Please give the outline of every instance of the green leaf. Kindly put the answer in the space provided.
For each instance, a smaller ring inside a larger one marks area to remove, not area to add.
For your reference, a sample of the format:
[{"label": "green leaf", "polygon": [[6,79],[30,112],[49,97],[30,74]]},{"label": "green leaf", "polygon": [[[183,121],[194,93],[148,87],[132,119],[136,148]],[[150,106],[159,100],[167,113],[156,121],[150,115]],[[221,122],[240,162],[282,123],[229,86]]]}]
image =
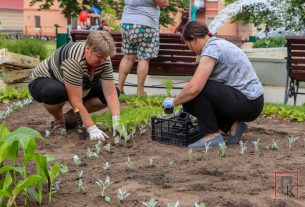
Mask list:
[{"label": "green leaf", "polygon": [[52,181],[56,180],[55,179],[58,175],[60,171],[60,164],[61,163],[57,162],[52,166],[50,176]]},{"label": "green leaf", "polygon": [[[0,190],[0,195],[4,197],[10,197],[11,194],[7,191],[3,190]],[[1,197],[0,199],[1,203],[2,203]]]},{"label": "green leaf", "polygon": [[0,174],[1,174],[7,171],[15,171],[19,173],[19,174],[23,176],[24,175],[23,170],[23,168],[21,167],[16,167],[8,165],[5,165],[7,166],[2,166],[4,167],[0,168]]},{"label": "green leaf", "polygon": [[10,130],[9,132],[8,128],[5,127],[4,124],[0,124],[0,142],[1,140],[1,139],[9,135],[10,134]]},{"label": "green leaf", "polygon": [[60,170],[62,174],[66,174],[68,171],[68,166],[66,165],[62,165]]},{"label": "green leaf", "polygon": [[32,186],[28,188],[27,187],[26,191],[31,197],[35,199],[35,201],[39,202],[39,195],[37,191],[35,190],[34,186]]},{"label": "green leaf", "polygon": [[37,184],[42,180],[41,176],[37,175],[32,175],[28,177],[24,180],[19,182],[15,188],[14,189],[12,193],[15,196],[19,194],[19,193],[27,188],[32,185]]},{"label": "green leaf", "polygon": [[45,155],[40,154],[36,153],[35,156],[36,164],[38,172],[43,178],[48,179],[49,183],[50,181],[50,177],[48,169],[47,158]]},{"label": "green leaf", "polygon": [[18,141],[14,141],[12,142],[0,142],[0,163],[7,159],[13,160],[15,163],[18,157],[18,150],[19,144],[18,146]]}]

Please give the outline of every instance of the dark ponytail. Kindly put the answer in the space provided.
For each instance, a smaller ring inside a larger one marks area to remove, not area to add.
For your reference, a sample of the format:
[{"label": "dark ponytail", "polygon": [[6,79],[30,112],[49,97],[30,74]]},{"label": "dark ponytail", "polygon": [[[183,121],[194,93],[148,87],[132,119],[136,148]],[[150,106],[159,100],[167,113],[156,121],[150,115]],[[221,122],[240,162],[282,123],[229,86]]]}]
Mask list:
[{"label": "dark ponytail", "polygon": [[190,41],[191,41],[198,38],[205,38],[206,35],[208,35],[211,37],[212,37],[212,33],[210,33],[206,24],[196,21],[189,21],[185,26],[183,30],[182,35],[183,40]]}]

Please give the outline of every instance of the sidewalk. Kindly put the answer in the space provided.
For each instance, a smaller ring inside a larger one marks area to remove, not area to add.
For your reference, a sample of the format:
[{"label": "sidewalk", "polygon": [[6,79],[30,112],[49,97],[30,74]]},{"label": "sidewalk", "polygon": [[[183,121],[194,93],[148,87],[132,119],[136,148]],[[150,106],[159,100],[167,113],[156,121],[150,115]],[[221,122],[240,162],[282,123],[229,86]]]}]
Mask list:
[{"label": "sidewalk", "polygon": [[[176,87],[182,87],[187,83],[181,83],[186,81],[190,79],[192,77],[186,76],[188,77],[174,76],[148,76],[146,80],[145,85],[149,86],[153,86],[160,85],[166,80],[171,80],[175,83],[180,83],[173,85]],[[284,103],[285,87],[280,87],[264,86],[264,92],[265,102],[270,103]],[[166,90],[163,88],[150,88],[148,87],[145,89],[148,94],[153,95],[166,94]],[[136,75],[131,74],[127,76],[126,84],[136,84],[137,80]],[[135,94],[136,92],[136,87],[125,86],[125,93],[128,94]],[[297,100],[297,105],[301,105],[305,103],[305,95],[298,95]],[[180,89],[173,89],[172,91],[172,95],[176,95],[182,90]],[[288,103],[289,104],[293,105],[293,98],[289,98]],[[118,78],[118,74],[115,73],[115,79],[117,83]],[[305,91],[304,87],[299,91],[305,92]]]}]

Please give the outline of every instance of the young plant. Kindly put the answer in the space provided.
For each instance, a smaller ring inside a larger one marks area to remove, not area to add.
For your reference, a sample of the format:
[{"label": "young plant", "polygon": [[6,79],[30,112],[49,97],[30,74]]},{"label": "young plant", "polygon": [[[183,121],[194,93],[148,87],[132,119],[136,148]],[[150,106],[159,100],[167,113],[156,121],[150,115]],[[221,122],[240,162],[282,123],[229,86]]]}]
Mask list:
[{"label": "young plant", "polygon": [[96,153],[98,156],[101,151],[101,148],[103,144],[103,142],[99,140],[98,141],[97,145],[96,143],[95,145],[96,151]]},{"label": "young plant", "polygon": [[221,142],[223,143],[219,143],[219,148],[218,155],[221,157],[225,157],[225,151],[227,147],[225,144],[225,142]]},{"label": "young plant", "polygon": [[189,162],[190,161],[192,161],[192,153],[193,151],[191,147],[188,151]]},{"label": "young plant", "polygon": [[168,203],[167,206],[168,207],[179,207],[179,201],[175,202],[177,203],[172,202]]},{"label": "young plant", "polygon": [[199,203],[195,202],[194,207],[205,207],[207,206],[203,203]]},{"label": "young plant", "polygon": [[111,151],[111,144],[109,143],[104,146],[103,147],[106,151],[110,153]]},{"label": "young plant", "polygon": [[167,97],[171,97],[171,91],[174,85],[173,81],[171,80],[166,80],[165,82],[164,80],[164,84],[166,89],[166,95]]},{"label": "young plant", "polygon": [[147,207],[155,207],[157,204],[157,202],[153,197],[150,201],[144,202],[143,203],[144,206]]},{"label": "young plant", "polygon": [[126,162],[126,164],[128,168],[132,168],[132,164],[131,159],[128,155]]},{"label": "young plant", "polygon": [[105,201],[109,203],[111,200],[111,198],[110,197],[106,195],[106,189],[113,183],[110,181],[110,177],[107,175],[105,179],[105,181],[99,179],[95,182],[99,185],[101,192],[102,199],[103,197]]},{"label": "young plant", "polygon": [[206,143],[208,142],[206,142],[204,143],[205,147],[205,151],[204,151],[207,156],[208,151],[211,147],[210,146],[211,142]]},{"label": "young plant", "polygon": [[292,146],[299,138],[299,137],[288,136],[288,145],[290,151],[292,147]]},{"label": "young plant", "polygon": [[143,135],[145,133],[146,129],[146,125],[145,124],[141,124],[140,128],[139,126],[140,134]]},{"label": "young plant", "polygon": [[73,163],[78,166],[81,164],[81,160],[79,156],[78,155],[74,155],[73,158]]},{"label": "young plant", "polygon": [[259,137],[256,141],[252,141],[253,144],[256,152],[258,152],[260,149],[260,141]]},{"label": "young plant", "polygon": [[105,162],[107,163],[104,163],[103,168],[106,172],[110,167],[110,166],[109,162]]},{"label": "young plant", "polygon": [[152,166],[154,165],[154,161],[152,157],[150,157],[149,160],[149,165]]},{"label": "young plant", "polygon": [[78,189],[84,191],[85,189],[85,180],[83,180],[84,176],[83,178],[83,171],[82,170],[78,173],[78,177],[76,182]]},{"label": "young plant", "polygon": [[247,148],[246,143],[248,142],[243,143],[241,139],[239,142],[240,148],[240,153],[242,156],[245,152],[245,151]]},{"label": "young plant", "polygon": [[131,194],[125,189],[120,189],[122,188],[118,189],[117,194],[117,198],[122,202]]},{"label": "young plant", "polygon": [[175,160],[170,158],[168,158],[168,164],[171,168],[174,164]]},{"label": "young plant", "polygon": [[89,158],[94,157],[98,158],[99,157],[97,153],[93,152],[90,148],[89,146],[87,149],[87,157]]},{"label": "young plant", "polygon": [[273,150],[278,150],[279,149],[277,144],[278,140],[277,141],[273,139],[272,141],[271,148]]},{"label": "young plant", "polygon": [[114,143],[115,145],[119,145],[120,143],[120,141],[121,139],[119,135],[114,138]]}]

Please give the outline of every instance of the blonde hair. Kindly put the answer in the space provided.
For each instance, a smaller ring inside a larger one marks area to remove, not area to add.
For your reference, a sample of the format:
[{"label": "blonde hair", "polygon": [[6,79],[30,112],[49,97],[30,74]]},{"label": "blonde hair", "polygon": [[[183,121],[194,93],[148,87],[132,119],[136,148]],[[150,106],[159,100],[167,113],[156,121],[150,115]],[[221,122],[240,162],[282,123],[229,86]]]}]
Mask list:
[{"label": "blonde hair", "polygon": [[90,48],[91,53],[92,52],[96,52],[100,53],[104,55],[110,56],[110,57],[115,55],[116,51],[116,49],[114,41],[112,37],[108,32],[104,31],[93,31],[88,35],[86,43]]}]

